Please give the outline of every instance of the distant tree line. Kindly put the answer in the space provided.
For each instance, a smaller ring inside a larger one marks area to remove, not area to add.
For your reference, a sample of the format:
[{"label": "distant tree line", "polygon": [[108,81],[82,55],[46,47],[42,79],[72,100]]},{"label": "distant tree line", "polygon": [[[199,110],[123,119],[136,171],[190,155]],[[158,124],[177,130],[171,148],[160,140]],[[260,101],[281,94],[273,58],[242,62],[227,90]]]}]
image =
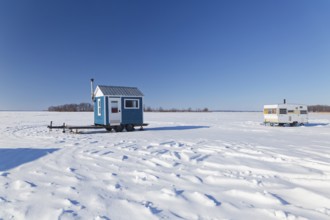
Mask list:
[{"label": "distant tree line", "polygon": [[[50,106],[47,111],[64,112],[93,112],[94,108],[92,104],[88,103],[82,103],[78,104],[67,104],[56,106]],[[171,108],[168,109],[160,107],[159,108],[145,107],[144,106],[144,111],[147,112],[209,112],[211,111],[207,108],[198,108],[194,109],[190,108],[185,109]],[[308,111],[311,112],[330,112],[330,106],[326,105],[310,105],[312,106],[308,106]]]},{"label": "distant tree line", "polygon": [[93,112],[93,105],[89,103],[82,103],[78,104],[67,104],[56,106],[50,106],[48,109],[48,111],[63,112]]},{"label": "distant tree line", "polygon": [[160,107],[158,108],[144,107],[144,111],[147,112],[209,112],[209,109],[208,108],[204,108],[200,109],[201,108],[194,109],[190,108],[184,109],[172,108],[168,109]]},{"label": "distant tree line", "polygon": [[311,105],[313,106],[308,106],[308,111],[311,112],[330,112],[330,106],[326,105]]}]

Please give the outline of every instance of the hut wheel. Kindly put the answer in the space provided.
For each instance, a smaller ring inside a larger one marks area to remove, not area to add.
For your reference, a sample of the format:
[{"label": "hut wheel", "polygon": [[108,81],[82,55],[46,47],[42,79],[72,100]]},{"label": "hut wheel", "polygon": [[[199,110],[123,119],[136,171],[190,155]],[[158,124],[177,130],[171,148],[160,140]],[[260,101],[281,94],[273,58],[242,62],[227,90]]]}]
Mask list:
[{"label": "hut wheel", "polygon": [[124,128],[124,126],[120,125],[116,126],[115,126],[114,130],[117,132],[122,132]]},{"label": "hut wheel", "polygon": [[129,131],[134,131],[135,129],[134,130],[134,125],[130,124],[126,125],[126,131],[131,132]]}]

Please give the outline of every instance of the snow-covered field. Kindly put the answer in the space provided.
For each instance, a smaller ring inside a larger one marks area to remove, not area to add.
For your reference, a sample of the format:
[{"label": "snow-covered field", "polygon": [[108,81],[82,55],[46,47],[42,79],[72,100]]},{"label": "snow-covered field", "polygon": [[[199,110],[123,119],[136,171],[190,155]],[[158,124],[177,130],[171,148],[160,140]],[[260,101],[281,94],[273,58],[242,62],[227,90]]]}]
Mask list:
[{"label": "snow-covered field", "polygon": [[266,127],[260,124],[263,120],[262,113],[145,113],[145,122],[150,124],[145,131],[110,133],[100,130],[86,130],[78,134],[63,133],[59,130],[49,131],[46,127],[51,120],[56,124],[86,125],[94,123],[92,113],[7,112],[0,112],[0,219],[170,219],[330,219],[330,114],[310,114],[310,124],[302,127]]}]

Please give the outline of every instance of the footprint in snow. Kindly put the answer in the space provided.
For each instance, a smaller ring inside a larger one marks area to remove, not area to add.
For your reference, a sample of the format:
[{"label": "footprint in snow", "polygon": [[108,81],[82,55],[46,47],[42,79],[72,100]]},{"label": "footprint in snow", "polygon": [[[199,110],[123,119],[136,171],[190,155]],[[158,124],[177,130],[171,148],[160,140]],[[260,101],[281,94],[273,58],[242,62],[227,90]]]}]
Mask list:
[{"label": "footprint in snow", "polygon": [[95,150],[91,152],[88,153],[91,154],[97,154],[101,151],[97,150]]},{"label": "footprint in snow", "polygon": [[3,203],[8,203],[9,201],[3,197],[0,197],[0,204]]},{"label": "footprint in snow", "polygon": [[266,192],[267,191],[261,192],[252,192],[243,190],[235,189],[231,189],[233,190],[226,191],[225,194],[235,197],[243,203],[246,203],[251,205],[260,204],[279,205],[277,204],[284,205],[288,205],[289,203],[278,195]]},{"label": "footprint in snow", "polygon": [[159,166],[168,168],[172,168],[179,165],[179,163],[174,162],[173,164],[170,160],[168,163],[168,161],[156,158],[153,158],[149,161],[155,164],[157,166]]},{"label": "footprint in snow", "polygon": [[78,216],[76,212],[72,210],[64,210],[63,208],[63,210],[59,217],[57,218],[60,220],[72,219],[76,219]]},{"label": "footprint in snow", "polygon": [[133,172],[132,173],[135,178],[132,180],[136,183],[145,184],[151,184],[159,179],[160,178],[154,175],[143,172],[135,171]]},{"label": "footprint in snow", "polygon": [[111,219],[105,216],[98,216],[94,219],[97,220],[109,220]]},{"label": "footprint in snow", "polygon": [[199,184],[204,182],[202,178],[198,176],[190,175],[185,175],[181,176],[182,179],[190,182],[193,183]]},{"label": "footprint in snow", "polygon": [[107,151],[103,153],[102,152],[101,156],[104,156],[115,152],[111,151]]},{"label": "footprint in snow", "polygon": [[37,185],[33,183],[28,181],[17,180],[12,183],[12,187],[17,190],[24,189],[29,189],[37,187]]},{"label": "footprint in snow", "polygon": [[122,186],[118,183],[114,184],[116,185],[112,185],[110,184],[107,188],[111,191],[115,191],[122,190]]},{"label": "footprint in snow", "polygon": [[160,214],[158,213],[162,212],[162,210],[155,207],[152,202],[148,201],[145,201],[141,203],[145,206],[145,207],[149,209],[149,211],[153,214]]},{"label": "footprint in snow", "polygon": [[146,149],[150,149],[155,147],[151,145],[150,145],[149,145],[144,148]]},{"label": "footprint in snow", "polygon": [[185,190],[178,190],[175,188],[170,189],[164,188],[162,190],[161,188],[161,193],[166,196],[171,197],[176,197],[181,195],[184,191]]},{"label": "footprint in snow", "polygon": [[160,149],[162,150],[158,150],[151,152],[151,154],[160,155],[164,154],[170,151],[166,149]]},{"label": "footprint in snow", "polygon": [[192,192],[188,193],[184,193],[184,196],[188,199],[192,201],[194,201],[200,204],[201,205],[214,207],[216,206],[220,206],[221,204],[220,202],[211,195],[205,194],[198,192]]},{"label": "footprint in snow", "polygon": [[80,209],[84,209],[86,207],[82,205],[76,200],[72,199],[66,199],[68,203],[68,205],[72,206],[72,205]]},{"label": "footprint in snow", "polygon": [[69,167],[70,168],[65,169],[69,172],[70,172],[74,173],[77,169]]},{"label": "footprint in snow", "polygon": [[177,159],[181,160],[181,156],[180,153],[179,153],[175,151],[174,153],[173,151],[173,154]]},{"label": "footprint in snow", "polygon": [[163,145],[167,147],[182,147],[186,145],[178,142],[173,141],[169,141],[167,142],[160,143],[160,145]]},{"label": "footprint in snow", "polygon": [[10,172],[4,172],[0,174],[0,176],[6,177],[11,174],[10,173]]}]

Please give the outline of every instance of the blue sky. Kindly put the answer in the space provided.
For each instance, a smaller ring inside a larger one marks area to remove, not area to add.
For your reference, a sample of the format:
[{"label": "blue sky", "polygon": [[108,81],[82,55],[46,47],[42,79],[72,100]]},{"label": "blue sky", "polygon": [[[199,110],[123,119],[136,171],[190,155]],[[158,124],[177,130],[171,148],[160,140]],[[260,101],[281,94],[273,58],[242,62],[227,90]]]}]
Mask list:
[{"label": "blue sky", "polygon": [[260,110],[264,104],[280,103],[284,97],[292,103],[317,104],[330,104],[330,0],[261,0],[257,1],[235,0],[113,0],[106,1],[40,0],[0,0],[0,110],[43,110],[52,105],[86,102],[90,102],[90,89],[89,78],[95,78],[95,84],[110,85],[136,86],[142,90],[145,95],[145,106],[169,108],[198,108],[248,110]]}]

